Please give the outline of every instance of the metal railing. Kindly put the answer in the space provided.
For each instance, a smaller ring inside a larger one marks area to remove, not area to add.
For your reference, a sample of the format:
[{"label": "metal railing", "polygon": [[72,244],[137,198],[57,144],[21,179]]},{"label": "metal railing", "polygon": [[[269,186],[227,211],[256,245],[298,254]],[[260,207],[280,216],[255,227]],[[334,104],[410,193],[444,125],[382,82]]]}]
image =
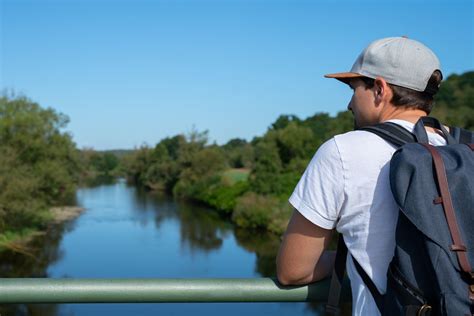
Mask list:
[{"label": "metal railing", "polygon": [[[329,285],[329,279],[304,286],[282,286],[273,278],[245,279],[62,279],[40,278],[0,278],[0,303],[135,303],[200,302],[326,302]],[[343,301],[350,301],[350,293],[349,286],[346,279],[343,289]]]}]

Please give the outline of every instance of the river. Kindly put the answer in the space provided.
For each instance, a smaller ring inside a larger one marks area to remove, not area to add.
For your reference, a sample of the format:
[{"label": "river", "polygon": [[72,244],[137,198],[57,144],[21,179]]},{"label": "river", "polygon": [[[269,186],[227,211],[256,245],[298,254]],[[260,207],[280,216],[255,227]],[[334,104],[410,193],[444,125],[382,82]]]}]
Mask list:
[{"label": "river", "polygon": [[[76,204],[86,209],[77,219],[50,230],[47,235],[38,238],[33,242],[34,251],[32,256],[5,252],[0,255],[0,272],[2,277],[96,278],[254,278],[275,276],[275,258],[279,243],[278,237],[239,230],[227,221],[220,218],[213,210],[206,207],[175,200],[167,195],[143,191],[122,181],[115,183],[77,190]],[[14,305],[0,306],[0,316],[13,315],[191,315],[293,315],[318,315],[323,306],[301,303],[167,303],[163,304],[76,304]]]}]

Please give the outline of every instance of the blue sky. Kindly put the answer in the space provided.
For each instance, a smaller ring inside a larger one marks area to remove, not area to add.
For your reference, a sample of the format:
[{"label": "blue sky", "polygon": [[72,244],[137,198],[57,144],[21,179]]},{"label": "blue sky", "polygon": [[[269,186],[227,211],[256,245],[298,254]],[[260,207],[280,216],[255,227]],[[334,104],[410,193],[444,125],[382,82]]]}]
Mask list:
[{"label": "blue sky", "polygon": [[281,114],[294,114],[304,118],[318,112],[336,113],[345,109],[350,96],[350,90],[335,80],[323,78],[323,74],[349,70],[360,51],[373,40],[384,37],[405,35],[421,41],[434,50],[440,59],[444,75],[474,70],[474,8],[472,0],[382,1],[217,0],[213,1],[194,0],[157,1],[83,0],[46,1],[0,0],[0,89],[8,89],[27,96],[45,107],[51,107],[69,116],[71,121],[68,127],[79,147],[93,147],[97,149],[132,148],[145,143],[153,145],[165,137],[188,132],[194,127],[199,130],[209,130],[210,140],[220,144],[237,137],[249,140],[264,133],[270,124]]}]

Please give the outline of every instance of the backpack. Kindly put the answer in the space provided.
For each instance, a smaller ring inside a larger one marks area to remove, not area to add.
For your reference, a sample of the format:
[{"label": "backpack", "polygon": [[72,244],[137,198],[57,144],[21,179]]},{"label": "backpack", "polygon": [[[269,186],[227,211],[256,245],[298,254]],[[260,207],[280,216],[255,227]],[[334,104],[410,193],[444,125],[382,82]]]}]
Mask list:
[{"label": "backpack", "polygon": [[[474,133],[455,127],[448,132],[434,117],[422,117],[415,125],[413,134],[395,123],[388,122],[360,129],[374,133],[399,148],[393,155],[390,161],[390,184],[392,193],[399,208],[399,214],[395,236],[396,244],[394,256],[387,271],[387,291],[383,296],[357,261],[352,257],[357,271],[374,298],[377,306],[382,315],[474,315]],[[330,314],[339,314],[339,300],[347,253],[347,248],[340,234],[326,312]],[[425,125],[440,130],[447,142],[446,146],[429,146]]]}]

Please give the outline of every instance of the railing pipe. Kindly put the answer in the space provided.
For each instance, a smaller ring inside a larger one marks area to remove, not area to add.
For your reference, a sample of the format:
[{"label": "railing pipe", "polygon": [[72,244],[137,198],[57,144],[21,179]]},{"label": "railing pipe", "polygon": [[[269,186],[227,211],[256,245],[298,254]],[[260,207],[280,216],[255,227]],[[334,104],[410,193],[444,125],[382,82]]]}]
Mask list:
[{"label": "railing pipe", "polygon": [[[62,279],[40,278],[0,278],[0,303],[125,303],[216,302],[305,302],[309,301],[324,302],[328,296],[329,279],[304,286],[291,286],[283,287],[274,279],[270,278],[248,279]],[[343,294],[343,299],[349,301],[350,297],[347,280]]]}]

